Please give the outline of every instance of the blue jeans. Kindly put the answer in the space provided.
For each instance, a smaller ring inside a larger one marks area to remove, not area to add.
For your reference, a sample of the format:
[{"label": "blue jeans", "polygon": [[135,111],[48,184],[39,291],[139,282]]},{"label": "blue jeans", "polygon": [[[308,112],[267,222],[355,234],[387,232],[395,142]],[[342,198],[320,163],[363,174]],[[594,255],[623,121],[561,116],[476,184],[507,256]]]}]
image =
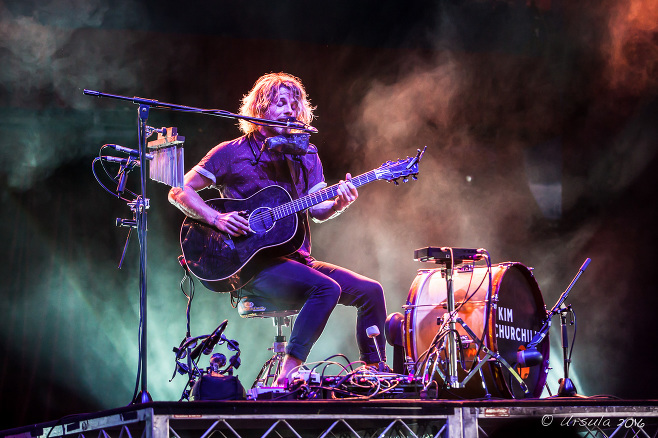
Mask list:
[{"label": "blue jeans", "polygon": [[386,317],[386,308],[383,288],[378,282],[339,266],[315,260],[308,265],[287,258],[280,258],[266,264],[263,268],[244,289],[247,296],[258,296],[277,303],[277,307],[301,308],[295,321],[286,352],[290,355],[303,361],[307,359],[310,350],[321,334],[336,304],[357,307],[356,337],[361,359],[367,363],[377,363],[379,359],[374,342],[366,335],[366,328],[376,325],[381,333],[376,338],[381,353],[385,357],[385,346],[384,325]]}]

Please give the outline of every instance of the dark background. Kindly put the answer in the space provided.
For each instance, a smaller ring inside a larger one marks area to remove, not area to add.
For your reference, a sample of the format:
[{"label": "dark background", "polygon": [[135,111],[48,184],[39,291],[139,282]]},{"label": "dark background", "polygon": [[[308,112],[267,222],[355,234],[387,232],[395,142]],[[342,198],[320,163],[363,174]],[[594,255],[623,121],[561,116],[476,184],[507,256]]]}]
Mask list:
[{"label": "dark background", "polygon": [[[495,262],[517,261],[533,268],[547,306],[552,306],[588,256],[593,261],[569,297],[579,322],[572,373],[580,394],[652,399],[657,395],[655,253],[658,87],[658,6],[649,0],[543,1],[334,2],[72,0],[0,1],[0,137],[1,233],[5,248],[1,274],[0,365],[1,429],[125,405],[132,399],[137,367],[138,306],[138,264],[136,239],[131,243],[122,270],[117,268],[127,230],[113,226],[116,217],[131,217],[127,205],[105,193],[93,178],[89,165],[105,142],[136,148],[136,106],[127,102],[83,96],[83,88],[198,107],[237,111],[239,100],[262,73],[285,71],[301,77],[317,110],[315,144],[319,147],[328,183],[335,183],[348,171],[357,175],[428,145],[418,181],[396,187],[380,182],[361,188],[359,201],[335,221],[313,226],[314,255],[378,279],[386,290],[389,312],[400,311],[418,269],[430,267],[412,260],[414,249],[426,246],[485,247]],[[184,377],[169,382],[173,369],[173,348],[185,335],[185,299],[179,289],[178,230],[183,215],[166,202],[167,186],[149,181],[149,391],[155,400],[179,400]],[[227,334],[241,343],[244,363],[238,374],[248,388],[265,358],[273,331],[270,321],[239,320],[225,295],[213,294],[199,285],[192,309],[192,334],[208,333],[222,320],[229,319]],[[217,143],[240,135],[233,120],[151,109],[150,126],[175,126],[185,138],[186,170]],[[338,308],[309,359],[318,361],[337,352],[359,358],[353,338],[354,310]],[[553,357],[549,383],[554,393],[562,370],[558,334],[552,331]],[[137,191],[136,172],[128,186]]]}]

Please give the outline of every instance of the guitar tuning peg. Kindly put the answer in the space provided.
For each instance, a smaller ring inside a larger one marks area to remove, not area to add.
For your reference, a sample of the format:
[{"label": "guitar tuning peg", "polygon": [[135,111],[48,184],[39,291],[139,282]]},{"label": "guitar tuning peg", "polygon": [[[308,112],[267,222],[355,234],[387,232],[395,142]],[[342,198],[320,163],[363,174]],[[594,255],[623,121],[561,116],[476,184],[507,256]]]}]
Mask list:
[{"label": "guitar tuning peg", "polygon": [[393,181],[394,185],[398,186],[399,184],[398,180],[397,179],[393,179]]},{"label": "guitar tuning peg", "polygon": [[403,177],[403,183],[407,183],[409,180],[409,179],[405,177],[404,179]]},{"label": "guitar tuning peg", "polygon": [[414,174],[413,173],[412,178],[414,181],[418,180],[417,174]]}]

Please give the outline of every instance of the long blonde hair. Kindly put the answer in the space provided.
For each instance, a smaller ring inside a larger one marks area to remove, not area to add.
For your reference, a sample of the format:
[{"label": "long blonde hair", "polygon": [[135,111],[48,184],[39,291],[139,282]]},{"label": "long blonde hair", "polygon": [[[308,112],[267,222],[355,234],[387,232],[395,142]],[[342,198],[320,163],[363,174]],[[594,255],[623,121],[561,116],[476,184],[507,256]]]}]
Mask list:
[{"label": "long blonde hair", "polygon": [[[263,118],[270,105],[278,100],[280,87],[283,86],[289,89],[298,107],[297,119],[303,123],[310,124],[313,119],[313,112],[315,108],[311,105],[300,79],[292,75],[281,72],[279,73],[271,73],[261,76],[256,82],[250,92],[243,97],[240,109],[239,114],[251,117]],[[239,126],[241,131],[247,135],[257,129],[257,125],[244,120],[239,120]]]}]

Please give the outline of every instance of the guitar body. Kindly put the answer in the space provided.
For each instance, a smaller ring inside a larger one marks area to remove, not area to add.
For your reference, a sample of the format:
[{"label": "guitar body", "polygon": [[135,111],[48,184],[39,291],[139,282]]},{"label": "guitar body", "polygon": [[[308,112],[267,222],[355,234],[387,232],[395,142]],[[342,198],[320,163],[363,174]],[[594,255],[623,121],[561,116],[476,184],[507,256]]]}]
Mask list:
[{"label": "guitar body", "polygon": [[253,231],[245,236],[234,237],[221,232],[209,225],[189,218],[185,219],[181,228],[180,239],[182,251],[189,269],[206,287],[217,292],[229,292],[244,286],[254,275],[254,268],[246,265],[255,258],[265,257],[270,258],[278,257],[293,253],[300,248],[305,236],[304,227],[298,227],[298,214],[292,214],[274,221],[269,214],[272,208],[293,201],[288,192],[280,186],[273,185],[265,188],[245,199],[218,198],[207,201],[208,205],[220,212],[245,211]]}]

